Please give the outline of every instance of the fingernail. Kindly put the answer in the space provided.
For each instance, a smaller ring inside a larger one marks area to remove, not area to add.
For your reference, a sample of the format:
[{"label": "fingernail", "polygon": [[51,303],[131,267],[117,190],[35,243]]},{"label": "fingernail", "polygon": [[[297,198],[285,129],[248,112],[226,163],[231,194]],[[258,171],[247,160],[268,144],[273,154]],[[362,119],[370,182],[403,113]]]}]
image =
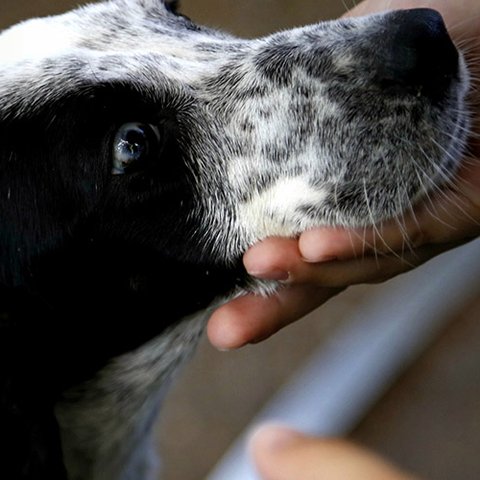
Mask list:
[{"label": "fingernail", "polygon": [[303,435],[287,426],[279,425],[267,425],[259,428],[252,436],[252,443],[253,443],[260,448],[272,451],[278,451],[286,448],[303,437]]},{"label": "fingernail", "polygon": [[306,263],[325,263],[338,260],[338,256],[327,256],[319,254],[315,255],[316,254],[306,254],[308,255],[303,255],[302,258]]},{"label": "fingernail", "polygon": [[312,230],[304,233],[299,240],[299,247],[300,253],[304,261],[308,263],[319,263],[333,261],[338,259],[336,255],[331,252],[333,240],[326,238],[324,230]]},{"label": "fingernail", "polygon": [[213,345],[218,351],[227,353],[230,352],[235,351],[245,346],[250,342],[247,341],[242,343],[238,342],[236,338],[231,338],[231,335],[226,334],[220,338],[217,338],[213,344]]},{"label": "fingernail", "polygon": [[290,277],[290,273],[279,269],[275,269],[273,270],[260,271],[254,270],[248,270],[248,273],[252,276],[256,278],[267,280],[287,281]]},{"label": "fingernail", "polygon": [[231,352],[237,349],[235,348],[231,348],[225,347],[215,346],[216,350],[220,351],[218,352],[226,353]]}]

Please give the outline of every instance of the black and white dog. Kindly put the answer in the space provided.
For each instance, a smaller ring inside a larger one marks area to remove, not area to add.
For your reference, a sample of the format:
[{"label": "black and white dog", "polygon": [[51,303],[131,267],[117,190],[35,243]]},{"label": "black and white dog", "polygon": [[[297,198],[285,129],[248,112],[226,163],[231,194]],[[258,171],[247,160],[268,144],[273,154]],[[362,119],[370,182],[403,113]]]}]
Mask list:
[{"label": "black and white dog", "polygon": [[449,38],[440,16],[432,10],[397,11],[368,17],[317,24],[249,41],[200,27],[178,13],[175,0],[111,0],[77,9],[64,15],[24,22],[0,34],[0,329],[0,423],[2,479],[143,480],[156,478],[151,430],[159,405],[172,373],[191,352],[204,326],[210,307],[247,289],[272,294],[276,286],[251,280],[242,268],[241,255],[255,241],[271,235],[293,236],[310,227],[325,224],[360,226],[379,222],[409,208],[415,200],[451,177],[466,139],[468,119],[464,103],[469,81],[464,62]]}]

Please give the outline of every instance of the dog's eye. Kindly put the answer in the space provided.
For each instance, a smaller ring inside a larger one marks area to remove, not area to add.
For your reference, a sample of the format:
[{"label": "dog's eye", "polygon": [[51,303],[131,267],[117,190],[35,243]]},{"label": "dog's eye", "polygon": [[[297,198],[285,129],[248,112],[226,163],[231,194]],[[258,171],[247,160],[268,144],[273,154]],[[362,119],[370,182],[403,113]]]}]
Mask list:
[{"label": "dog's eye", "polygon": [[140,170],[146,166],[152,158],[153,154],[158,154],[162,141],[162,137],[159,128],[150,124],[132,122],[122,125],[117,132],[114,139],[113,148],[113,161],[112,174],[117,175],[134,172]]}]

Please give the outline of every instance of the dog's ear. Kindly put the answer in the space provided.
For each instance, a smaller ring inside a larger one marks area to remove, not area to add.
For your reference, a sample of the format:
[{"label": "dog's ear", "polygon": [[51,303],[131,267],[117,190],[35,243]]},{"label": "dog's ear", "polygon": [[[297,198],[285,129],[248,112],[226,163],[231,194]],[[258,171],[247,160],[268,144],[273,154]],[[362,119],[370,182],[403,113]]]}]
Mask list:
[{"label": "dog's ear", "polygon": [[160,11],[173,13],[174,14],[178,14],[180,10],[180,6],[181,2],[180,0],[110,0],[111,2],[116,3],[126,8],[137,8],[139,7],[147,11],[158,12]]},{"label": "dog's ear", "polygon": [[179,8],[180,4],[180,0],[113,0],[119,3],[123,2],[127,4],[138,4],[145,8],[149,8],[158,7],[163,5],[168,11],[175,13]]},{"label": "dog's ear", "polygon": [[180,0],[164,0],[165,5],[167,9],[168,10],[173,13],[177,13],[180,7]]}]

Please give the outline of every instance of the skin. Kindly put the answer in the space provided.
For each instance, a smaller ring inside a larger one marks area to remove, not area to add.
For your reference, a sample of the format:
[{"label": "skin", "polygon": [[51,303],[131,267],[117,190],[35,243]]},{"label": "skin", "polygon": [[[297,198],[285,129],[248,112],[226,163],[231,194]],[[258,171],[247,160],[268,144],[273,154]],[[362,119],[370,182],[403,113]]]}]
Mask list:
[{"label": "skin", "polygon": [[250,443],[250,448],[262,480],[412,480],[416,478],[402,472],[395,467],[378,456],[354,444],[338,439],[320,439],[300,434],[284,427],[274,426],[263,426],[255,433]]},{"label": "skin", "polygon": [[[400,219],[394,219],[376,228],[357,230],[322,228],[305,232],[297,239],[270,238],[252,247],[244,256],[244,263],[248,272],[260,278],[282,280],[286,287],[278,295],[267,298],[248,296],[236,299],[218,309],[209,320],[208,335],[213,345],[223,350],[235,349],[249,343],[258,343],[318,307],[350,285],[381,282],[413,268],[444,252],[478,237],[480,233],[480,92],[474,85],[471,97],[473,132],[468,154],[463,160],[454,182],[440,193],[433,194]],[[263,480],[406,480],[416,478],[403,472],[367,450],[343,440],[314,438],[277,426],[262,427],[253,438],[251,444],[252,455]],[[440,11],[454,40],[464,51],[474,78],[479,78],[480,50],[480,1],[472,0],[365,0],[346,15],[364,15],[388,9],[426,7]]]}]

